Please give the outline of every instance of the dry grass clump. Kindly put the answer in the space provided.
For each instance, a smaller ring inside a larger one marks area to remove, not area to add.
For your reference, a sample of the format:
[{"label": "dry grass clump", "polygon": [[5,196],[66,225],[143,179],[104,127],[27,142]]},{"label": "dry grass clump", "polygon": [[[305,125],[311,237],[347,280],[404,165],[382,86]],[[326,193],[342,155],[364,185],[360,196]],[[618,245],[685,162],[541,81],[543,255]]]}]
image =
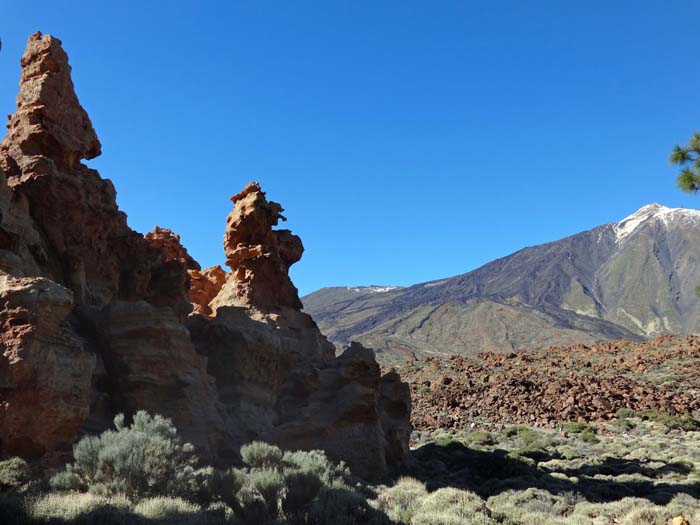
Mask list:
[{"label": "dry grass clump", "polygon": [[83,524],[96,524],[102,522],[113,524],[122,523],[131,523],[131,511],[132,505],[130,500],[123,496],[116,496],[108,497],[87,493],[52,493],[29,499],[25,504],[27,517],[34,522],[42,523],[57,522]]}]

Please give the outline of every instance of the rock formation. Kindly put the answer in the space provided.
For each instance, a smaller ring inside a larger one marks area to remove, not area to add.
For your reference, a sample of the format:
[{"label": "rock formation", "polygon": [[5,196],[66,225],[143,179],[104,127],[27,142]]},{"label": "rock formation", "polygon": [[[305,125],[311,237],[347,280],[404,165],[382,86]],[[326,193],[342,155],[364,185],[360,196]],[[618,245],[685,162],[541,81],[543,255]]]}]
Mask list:
[{"label": "rock formation", "polygon": [[210,316],[212,312],[210,304],[219,293],[226,281],[226,272],[218,265],[202,270],[188,270],[190,278],[190,299],[193,304],[194,313]]},{"label": "rock formation", "polygon": [[213,456],[224,425],[216,408],[216,394],[205,371],[205,359],[194,352],[188,332],[180,322],[190,310],[187,272],[181,261],[167,259],[161,248],[128,227],[125,214],[118,210],[114,185],[80,162],[100,154],[100,142],[75,94],[66,55],[57,39],[38,33],[30,37],[24,57],[17,112],[10,117],[7,135],[0,145],[0,201],[1,223],[0,267],[6,275],[0,283],[0,294],[4,299],[0,316],[5,324],[0,345],[0,452],[33,457],[67,449],[83,428],[103,429],[114,412],[145,408],[169,416],[206,455]]},{"label": "rock formation", "polygon": [[145,235],[146,240],[148,240],[151,246],[158,250],[162,253],[163,261],[167,263],[174,260],[184,267],[188,270],[197,271],[201,270],[200,266],[189,254],[180,242],[180,236],[174,233],[172,230],[155,226],[153,230]]},{"label": "rock formation", "polygon": [[380,477],[385,471],[388,463],[399,464],[406,456],[410,431],[410,390],[393,375],[382,376],[372,350],[353,343],[337,358],[333,346],[320,332],[310,316],[302,312],[297,292],[288,275],[288,268],[301,257],[303,249],[300,239],[287,230],[272,230],[281,217],[281,205],[267,200],[258,183],[250,182],[243,191],[232,198],[234,209],[228,217],[223,243],[230,272],[216,297],[194,307],[198,311],[212,310],[214,317],[192,316],[188,324],[197,350],[208,357],[208,371],[215,381],[233,433],[238,429],[244,429],[235,439],[241,443],[255,438],[294,448],[323,448],[334,458],[346,460],[357,474],[367,477]]},{"label": "rock formation", "polygon": [[285,306],[300,310],[302,305],[297,292],[288,275],[289,267],[301,258],[303,251],[301,239],[287,230],[273,230],[280,220],[287,221],[280,213],[284,210],[278,203],[267,201],[257,182],[251,182],[242,191],[230,198],[235,205],[227,220],[227,227],[224,239],[224,249],[228,266],[233,270],[224,287],[222,302],[246,306]]},{"label": "rock formation", "polygon": [[235,208],[228,218],[224,244],[230,274],[216,266],[202,271],[171,230],[157,227],[145,237],[127,227],[126,215],[117,208],[115,186],[80,161],[100,155],[100,142],[75,94],[66,55],[58,39],[38,33],[30,37],[24,57],[16,113],[10,117],[7,135],[0,145],[0,431],[0,454],[15,454],[30,458],[59,459],[82,433],[104,430],[115,413],[143,409],[168,416],[209,461],[232,462],[241,443],[262,438],[285,447],[324,448],[334,459],[344,459],[357,474],[368,477],[383,476],[388,464],[400,463],[405,457],[409,435],[410,392],[394,373],[382,377],[372,351],[353,344],[339,358],[311,318],[304,313],[287,269],[303,255],[302,241],[287,230],[273,230],[282,216],[282,206],[268,200],[255,182],[233,198]]}]

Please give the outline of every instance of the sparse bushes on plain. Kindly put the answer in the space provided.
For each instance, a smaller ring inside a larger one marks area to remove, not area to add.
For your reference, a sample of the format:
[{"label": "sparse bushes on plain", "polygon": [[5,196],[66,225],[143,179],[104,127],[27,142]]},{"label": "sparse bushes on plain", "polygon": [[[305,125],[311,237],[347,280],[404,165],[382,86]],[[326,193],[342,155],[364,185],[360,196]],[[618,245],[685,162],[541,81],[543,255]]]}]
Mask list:
[{"label": "sparse bushes on plain", "polygon": [[[616,423],[566,425],[566,434],[553,430],[519,426],[491,432],[476,430],[461,434],[437,433],[432,439],[444,441],[419,448],[414,455],[419,469],[389,486],[371,487],[357,483],[344,463],[332,463],[322,451],[283,451],[271,444],[254,442],[241,447],[242,467],[223,470],[198,465],[168,419],[141,414],[130,427],[117,417],[116,430],[77,443],[74,463],[51,481],[62,492],[46,493],[41,483],[29,483],[29,468],[22,460],[0,461],[0,479],[10,490],[0,494],[0,524],[18,525],[392,525],[587,525],[595,521],[625,525],[664,523],[672,517],[683,516],[693,525],[700,525],[700,452],[694,432],[668,432],[666,426],[634,416],[637,425],[631,434],[623,433]],[[138,458],[165,450],[159,460],[136,465]],[[170,472],[173,485],[157,483]],[[585,440],[589,432],[596,441]]]}]

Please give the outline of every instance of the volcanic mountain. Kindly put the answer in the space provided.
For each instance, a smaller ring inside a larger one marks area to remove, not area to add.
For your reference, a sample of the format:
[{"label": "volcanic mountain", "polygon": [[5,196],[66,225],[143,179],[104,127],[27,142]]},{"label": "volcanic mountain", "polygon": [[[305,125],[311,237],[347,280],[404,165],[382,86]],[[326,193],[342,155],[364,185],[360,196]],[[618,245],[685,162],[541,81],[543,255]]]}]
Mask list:
[{"label": "volcanic mountain", "polygon": [[587,344],[616,339],[641,340],[664,333],[687,334],[700,331],[700,307],[696,289],[700,283],[700,211],[680,208],[670,208],[654,203],[645,206],[618,223],[607,224],[554,242],[526,248],[462,275],[403,288],[386,286],[324,288],[302,298],[306,310],[337,345],[356,340],[377,350],[378,358],[386,362],[434,354],[474,354],[484,351],[508,352],[580,343]]}]

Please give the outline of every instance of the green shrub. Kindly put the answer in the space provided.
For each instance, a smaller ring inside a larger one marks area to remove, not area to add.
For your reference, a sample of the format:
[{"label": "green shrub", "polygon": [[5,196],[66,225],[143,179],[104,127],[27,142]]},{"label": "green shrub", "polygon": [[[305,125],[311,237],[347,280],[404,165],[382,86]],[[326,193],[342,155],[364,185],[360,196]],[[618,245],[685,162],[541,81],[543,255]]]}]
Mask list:
[{"label": "green shrub", "polygon": [[364,497],[356,492],[344,489],[324,488],[312,503],[308,516],[307,525],[390,525],[391,521],[383,513],[372,508]]},{"label": "green shrub", "polygon": [[468,432],[465,436],[465,440],[468,444],[472,445],[481,446],[487,446],[492,445],[496,442],[493,437],[489,432],[481,430],[475,430]]},{"label": "green shrub", "polygon": [[483,500],[474,493],[453,488],[441,488],[423,498],[420,504],[417,515],[426,514],[448,513],[459,517],[466,518],[473,516],[475,514],[482,514],[488,517],[490,516],[490,511]]},{"label": "green shrub", "polygon": [[262,498],[265,502],[271,515],[276,515],[279,510],[279,505],[282,494],[286,487],[284,478],[279,471],[270,469],[256,470],[249,473],[248,479],[251,485]]},{"label": "green shrub", "polygon": [[558,496],[553,494],[546,490],[535,488],[529,488],[524,490],[509,490],[497,495],[490,497],[487,502],[488,507],[494,511],[506,514],[518,519],[527,514],[548,514],[552,516],[562,516],[568,514],[573,509],[573,502],[571,496]]},{"label": "green shrub", "polygon": [[285,516],[298,516],[303,514],[314,499],[318,494],[323,486],[323,482],[316,474],[302,471],[290,471],[284,475],[284,479],[286,486],[286,491],[282,505]]},{"label": "green shrub", "polygon": [[409,477],[403,477],[398,480],[395,485],[382,491],[376,500],[377,508],[385,513],[394,521],[405,523],[409,522],[420,505],[423,498],[428,494],[425,485],[419,481]]},{"label": "green shrub", "polygon": [[627,418],[623,418],[621,419],[616,419],[615,424],[620,430],[625,431],[629,431],[637,427],[636,423]]},{"label": "green shrub", "polygon": [[563,430],[567,432],[574,433],[580,433],[589,430],[593,430],[594,432],[594,427],[588,423],[582,422],[566,422],[562,424]]},{"label": "green shrub", "polygon": [[685,431],[696,431],[700,430],[700,422],[694,418],[689,414],[677,415],[662,411],[650,410],[646,410],[638,413],[638,416],[645,420],[661,423],[670,429],[681,429]]},{"label": "green shrub", "polygon": [[596,434],[596,429],[589,427],[582,431],[578,436],[580,440],[589,443],[595,443],[600,442]]},{"label": "green shrub", "polygon": [[196,457],[192,446],[181,441],[171,421],[158,415],[151,416],[141,410],[135,415],[131,427],[125,426],[123,414],[118,415],[114,420],[116,431],[107,431],[99,436],[86,436],[74,446],[74,463],[67,466],[66,470],[50,479],[53,489],[85,491],[105,496],[123,494],[134,499],[158,496],[191,496],[190,491],[197,486]]},{"label": "green shrub", "polygon": [[452,435],[446,434],[442,434],[435,438],[435,444],[442,447],[447,447],[453,444],[460,444],[460,442],[457,438]]},{"label": "green shrub", "polygon": [[312,450],[310,451],[301,451],[285,452],[283,456],[283,469],[285,472],[298,471],[316,475],[325,485],[332,486],[349,485],[351,477],[351,472],[343,461],[337,464],[329,460],[323,450]]},{"label": "green shrub", "polygon": [[616,413],[617,417],[621,419],[626,418],[630,418],[635,416],[635,411],[632,409],[623,407],[623,408],[618,409]]},{"label": "green shrub", "polygon": [[283,452],[276,446],[260,441],[255,441],[241,446],[240,453],[243,461],[248,467],[260,469],[275,468],[279,468],[282,466]]},{"label": "green shrub", "polygon": [[31,474],[29,466],[25,460],[17,457],[14,457],[0,462],[0,491],[15,488],[28,482],[31,480]]}]

